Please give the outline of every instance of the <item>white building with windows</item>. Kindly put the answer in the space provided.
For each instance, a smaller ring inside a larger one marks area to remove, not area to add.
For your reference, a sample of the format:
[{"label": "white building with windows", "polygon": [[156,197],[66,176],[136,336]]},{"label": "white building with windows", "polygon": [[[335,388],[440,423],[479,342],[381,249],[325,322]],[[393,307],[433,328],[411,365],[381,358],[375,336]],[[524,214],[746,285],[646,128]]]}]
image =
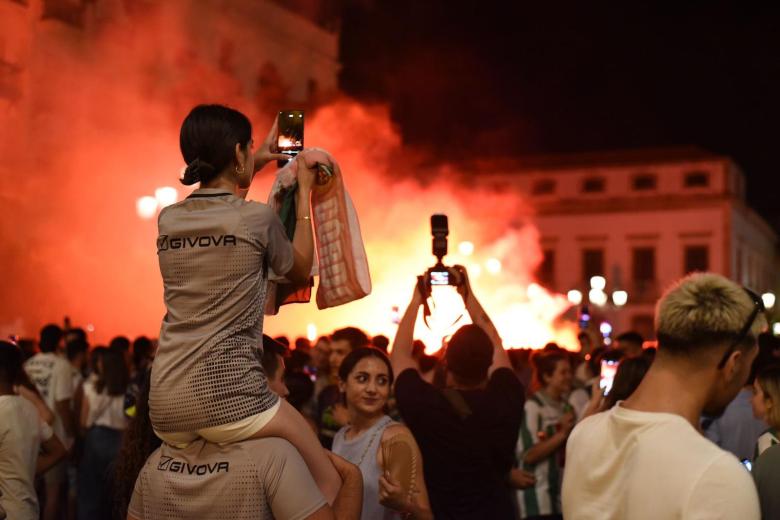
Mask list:
[{"label": "white building with windows", "polygon": [[529,197],[537,211],[536,224],[540,231],[544,260],[537,273],[540,282],[557,292],[580,291],[586,304],[592,276],[603,276],[606,280],[606,294],[620,289],[628,293],[627,303],[621,308],[610,302],[602,306],[589,303],[590,312],[610,322],[617,333],[632,329],[649,338],[653,336],[654,304],[666,286],[687,273],[706,270],[720,273],[758,292],[777,292],[777,233],[745,203],[745,176],[730,158],[694,148],[680,148],[533,158],[522,162],[519,173],[482,175],[480,180],[498,190],[518,189]]}]

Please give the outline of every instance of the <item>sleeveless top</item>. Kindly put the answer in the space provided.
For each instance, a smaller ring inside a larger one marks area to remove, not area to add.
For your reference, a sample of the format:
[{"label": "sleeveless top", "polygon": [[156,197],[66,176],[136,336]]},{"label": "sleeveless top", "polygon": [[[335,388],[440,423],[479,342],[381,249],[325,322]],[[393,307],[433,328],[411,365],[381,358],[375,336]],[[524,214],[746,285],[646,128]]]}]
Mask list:
[{"label": "sleeveless top", "polygon": [[359,467],[363,478],[363,503],[361,520],[397,520],[402,518],[399,513],[391,509],[386,508],[379,503],[379,478],[383,471],[377,462],[377,453],[381,446],[382,435],[386,427],[396,423],[389,416],[383,416],[370,428],[355,438],[347,441],[345,434],[350,426],[343,427],[336,433],[333,443],[333,452]]},{"label": "sleeveless top", "polygon": [[268,270],[287,274],[293,263],[292,246],[278,217],[267,205],[242,199],[218,189],[198,189],[185,200],[165,208],[159,215],[157,250],[164,291],[166,310],[159,336],[159,345],[152,367],[149,402],[151,422],[156,430],[164,433],[189,432],[236,422],[269,409],[277,403],[278,396],[269,389],[261,363],[261,342]]}]

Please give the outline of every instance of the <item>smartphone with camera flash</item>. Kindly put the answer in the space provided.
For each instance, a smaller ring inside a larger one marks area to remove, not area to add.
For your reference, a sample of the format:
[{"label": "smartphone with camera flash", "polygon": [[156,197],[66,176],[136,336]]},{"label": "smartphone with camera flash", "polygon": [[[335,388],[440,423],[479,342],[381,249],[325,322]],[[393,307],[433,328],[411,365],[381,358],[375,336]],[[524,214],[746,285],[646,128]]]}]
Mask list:
[{"label": "smartphone with camera flash", "polygon": [[429,273],[429,280],[431,286],[443,286],[450,285],[450,278],[448,270],[431,270]]},{"label": "smartphone with camera flash", "polygon": [[611,390],[618,367],[619,361],[615,360],[602,360],[601,363],[599,386],[604,396],[608,395]]}]

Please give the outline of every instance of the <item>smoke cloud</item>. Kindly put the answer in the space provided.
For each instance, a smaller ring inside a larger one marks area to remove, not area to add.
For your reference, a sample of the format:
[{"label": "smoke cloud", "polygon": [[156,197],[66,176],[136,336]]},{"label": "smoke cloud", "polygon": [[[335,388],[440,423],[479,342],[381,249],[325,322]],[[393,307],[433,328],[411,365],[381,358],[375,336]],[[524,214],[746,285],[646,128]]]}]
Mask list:
[{"label": "smoke cloud", "polygon": [[[186,113],[198,102],[220,102],[245,111],[255,123],[255,140],[263,139],[273,117],[273,99],[256,98],[237,80],[235,70],[244,64],[231,62],[230,53],[215,60],[202,40],[191,35],[194,21],[171,4],[102,27],[86,44],[46,47],[48,41],[63,41],[46,34],[35,35],[38,50],[29,57],[31,76],[25,87],[25,109],[8,116],[15,126],[6,140],[0,171],[6,180],[0,188],[0,200],[7,212],[0,222],[0,261],[6,280],[5,297],[0,305],[0,333],[34,336],[42,325],[69,316],[75,325],[92,326],[91,342],[105,342],[117,334],[156,336],[164,310],[161,281],[156,258],[156,219],[142,220],[136,212],[136,200],[162,186],[176,186],[181,200],[190,190],[177,182],[183,164],[178,148],[178,128]],[[409,156],[385,107],[337,97],[307,115],[306,144],[327,149],[339,160],[359,215],[374,286],[371,296],[338,308],[319,311],[314,304],[284,306],[278,316],[266,317],[265,328],[269,334],[303,335],[328,333],[339,326],[354,325],[393,337],[398,313],[404,313],[416,277],[436,262],[431,253],[429,218],[432,213],[447,213],[450,224],[448,266],[458,262],[469,268],[475,292],[498,326],[507,346],[538,346],[555,339],[570,347],[576,346],[575,329],[555,320],[568,306],[564,296],[551,294],[534,283],[532,274],[542,259],[532,210],[517,193],[497,193],[464,184],[465,173],[442,157]],[[436,289],[430,329],[420,322],[416,332],[433,351],[445,336],[467,321],[465,317],[453,325],[464,309],[451,288]],[[248,197],[265,202],[274,175],[271,166],[259,174]]]}]

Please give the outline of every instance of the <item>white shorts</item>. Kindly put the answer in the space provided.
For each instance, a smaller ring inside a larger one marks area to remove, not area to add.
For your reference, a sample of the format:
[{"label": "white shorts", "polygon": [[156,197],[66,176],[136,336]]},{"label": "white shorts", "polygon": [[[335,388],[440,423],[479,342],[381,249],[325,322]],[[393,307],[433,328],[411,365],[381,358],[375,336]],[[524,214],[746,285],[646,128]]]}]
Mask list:
[{"label": "white shorts", "polygon": [[251,438],[273,419],[280,407],[281,399],[278,399],[275,405],[263,412],[232,423],[201,429],[194,432],[160,432],[154,430],[155,434],[165,443],[178,448],[184,448],[193,441],[202,438],[209,442],[222,445],[238,442]]}]

